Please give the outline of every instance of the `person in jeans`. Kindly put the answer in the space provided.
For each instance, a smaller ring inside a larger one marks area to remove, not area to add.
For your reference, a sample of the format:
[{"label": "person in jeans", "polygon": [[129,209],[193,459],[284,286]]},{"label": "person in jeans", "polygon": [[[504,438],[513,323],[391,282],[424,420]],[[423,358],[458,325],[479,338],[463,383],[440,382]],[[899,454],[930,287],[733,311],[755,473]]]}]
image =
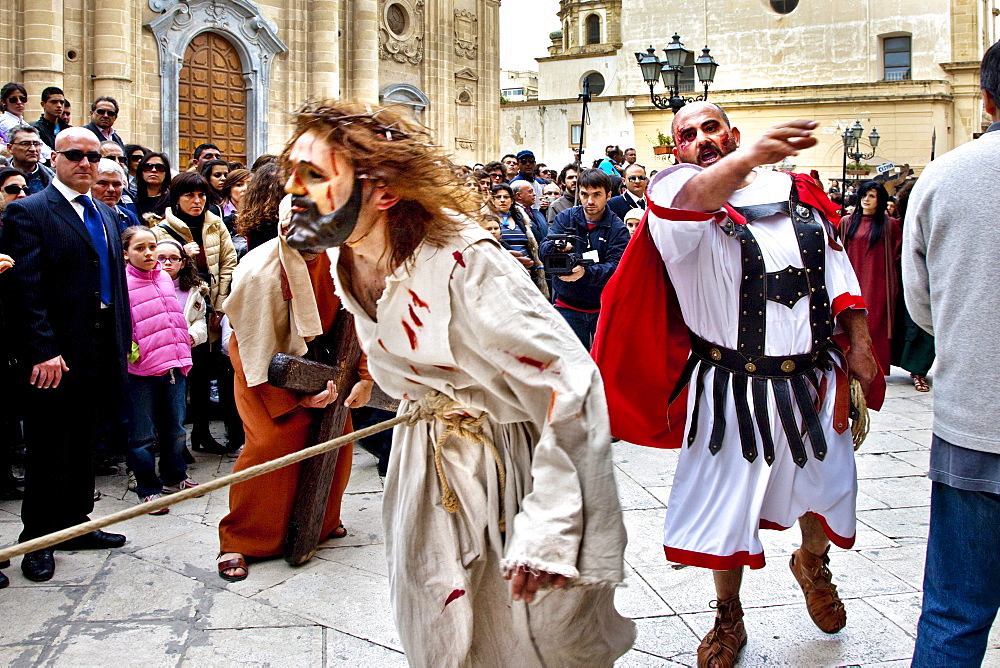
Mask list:
[{"label": "person in jeans", "polygon": [[[128,364],[129,447],[126,459],[136,478],[136,493],[140,503],[161,498],[165,485],[174,492],[198,485],[186,475],[187,467],[183,457],[186,440],[184,425],[186,389],[185,376],[191,368],[191,338],[181,305],[176,297],[172,279],[158,261],[157,239],[149,228],[134,226],[122,232],[122,243],[127,261],[126,276],[133,328],[133,347]],[[155,456],[158,438],[163,446],[159,466],[160,477],[156,475]],[[164,507],[149,514],[163,515],[170,509]]]},{"label": "person in jeans", "polygon": [[980,138],[956,148],[927,165],[911,193],[906,212],[903,247],[903,284],[907,310],[916,324],[935,337],[937,356],[933,434],[930,457],[931,505],[921,613],[912,665],[917,666],[981,666],[990,632],[1000,606],[1000,435],[997,425],[1000,394],[991,362],[1000,352],[1000,294],[997,290],[995,272],[1000,259],[1000,240],[992,231],[1000,194],[1000,42],[987,49],[981,64],[980,81],[985,112],[994,121]]},{"label": "person in jeans", "polygon": [[[611,179],[599,169],[586,169],[579,173],[578,184],[581,205],[565,210],[556,216],[549,228],[549,236],[540,246],[539,253],[542,259],[564,250],[580,254],[584,260],[591,260],[594,264],[574,266],[570,274],[553,276],[552,287],[555,307],[566,320],[586,348],[590,350],[599,316],[601,293],[617,267],[629,239],[629,234],[624,224],[607,206],[611,188]],[[569,235],[576,238],[566,243],[552,239],[556,235]]]}]

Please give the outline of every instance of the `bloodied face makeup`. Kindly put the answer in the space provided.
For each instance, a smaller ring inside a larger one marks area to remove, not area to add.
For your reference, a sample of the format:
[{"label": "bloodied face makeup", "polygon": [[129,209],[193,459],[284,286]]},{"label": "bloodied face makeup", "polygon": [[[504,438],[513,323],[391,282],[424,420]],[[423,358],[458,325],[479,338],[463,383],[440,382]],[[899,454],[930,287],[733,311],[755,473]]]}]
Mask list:
[{"label": "bloodied face makeup", "polygon": [[298,137],[289,154],[292,172],[285,186],[286,192],[292,194],[291,219],[286,235],[289,245],[301,251],[319,252],[327,248],[338,246],[364,236],[367,232],[366,225],[354,233],[365,199],[365,178],[355,178],[355,170],[348,159],[336,153],[328,142],[310,132]]},{"label": "bloodied face makeup", "polygon": [[709,103],[696,103],[687,106],[677,113],[674,120],[674,133],[676,140],[676,147],[673,152],[680,162],[696,164],[704,168],[715,163],[738,148],[740,136],[738,129],[729,127],[718,107]]}]

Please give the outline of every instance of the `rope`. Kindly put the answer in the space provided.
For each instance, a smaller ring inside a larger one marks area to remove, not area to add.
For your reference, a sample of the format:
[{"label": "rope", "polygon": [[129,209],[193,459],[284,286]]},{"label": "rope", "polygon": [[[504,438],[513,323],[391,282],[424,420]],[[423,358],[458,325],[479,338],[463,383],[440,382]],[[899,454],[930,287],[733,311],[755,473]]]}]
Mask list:
[{"label": "rope", "polygon": [[[405,422],[411,426],[422,420],[439,419],[449,425],[435,448],[435,462],[438,463],[438,453],[443,440],[450,434],[485,444],[491,449],[501,471],[501,490],[504,486],[505,476],[498,454],[490,441],[481,433],[481,417],[479,424],[466,423],[463,415],[451,416],[445,414],[456,411],[457,405],[445,395],[432,391],[419,402],[413,411],[290,454],[198,485],[171,495],[137,505],[127,509],[55,532],[0,550],[0,562],[38,550],[50,548],[71,539],[193,498],[197,498],[219,489],[263,475],[326,452],[332,451]],[[454,500],[455,511],[458,507],[457,498],[447,485],[443,470],[439,467],[438,472],[443,488],[448,490]],[[479,433],[471,431],[472,427],[480,429]]]},{"label": "rope", "polygon": [[[441,499],[443,507],[450,513],[456,513],[460,508],[459,499],[450,485],[443,467],[442,455],[443,447],[448,437],[452,435],[465,440],[481,444],[489,450],[496,464],[501,495],[506,488],[506,472],[504,463],[491,439],[483,433],[482,425],[488,414],[484,414],[477,418],[460,413],[460,406],[449,397],[436,391],[432,391],[425,396],[422,407],[426,413],[444,424],[445,428],[436,441],[434,449],[434,463],[442,493]],[[501,503],[501,513],[498,527],[501,532],[506,531],[505,520],[505,506]]]},{"label": "rope", "polygon": [[852,378],[850,382],[850,393],[851,403],[857,411],[858,416],[852,420],[851,430],[855,451],[859,449],[865,440],[869,432],[870,424],[869,412],[867,406],[865,396],[860,383],[856,378]]}]

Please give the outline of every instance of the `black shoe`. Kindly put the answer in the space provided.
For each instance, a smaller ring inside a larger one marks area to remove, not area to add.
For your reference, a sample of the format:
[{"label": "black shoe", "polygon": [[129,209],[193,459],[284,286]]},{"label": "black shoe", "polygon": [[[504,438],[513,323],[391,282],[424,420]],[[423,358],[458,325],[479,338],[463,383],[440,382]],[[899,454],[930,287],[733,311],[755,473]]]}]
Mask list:
[{"label": "black shoe", "polygon": [[11,487],[9,488],[0,489],[0,500],[18,500],[24,498],[24,491],[17,487]]},{"label": "black shoe", "polygon": [[9,580],[5,574],[1,572],[0,573],[0,589],[5,588],[9,585]]},{"label": "black shoe", "polygon": [[100,530],[96,530],[78,537],[71,539],[60,544],[58,549],[63,550],[82,550],[118,548],[124,545],[127,539],[124,535],[105,532]]},{"label": "black shoe", "polygon": [[5,560],[1,562],[0,563],[0,569],[10,568],[10,562],[9,560]]},{"label": "black shoe", "polygon": [[226,454],[227,448],[217,441],[208,431],[205,432],[192,432],[191,437],[191,446],[193,450],[213,454]]},{"label": "black shoe", "polygon": [[36,582],[42,582],[50,580],[53,577],[55,568],[53,553],[53,549],[43,549],[25,554],[21,563],[21,568],[22,572],[27,579]]},{"label": "black shoe", "polygon": [[195,459],[189,448],[185,446],[182,453],[182,457],[186,464],[190,465],[195,463]]}]

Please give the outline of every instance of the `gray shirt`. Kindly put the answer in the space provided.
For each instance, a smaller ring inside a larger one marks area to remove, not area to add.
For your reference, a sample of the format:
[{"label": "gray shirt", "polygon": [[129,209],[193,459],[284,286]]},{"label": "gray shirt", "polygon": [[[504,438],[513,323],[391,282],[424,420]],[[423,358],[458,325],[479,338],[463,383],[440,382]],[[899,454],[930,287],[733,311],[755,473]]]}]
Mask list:
[{"label": "gray shirt", "polygon": [[997,213],[1000,209],[1000,132],[990,132],[949,152],[928,165],[912,191],[904,227],[903,260],[903,284],[908,312],[919,326],[935,336],[937,360],[933,433],[940,439],[959,448],[1000,456],[1000,387],[997,383],[996,365],[1000,357],[1000,288],[996,271],[1000,265],[1000,236],[997,232]]}]

